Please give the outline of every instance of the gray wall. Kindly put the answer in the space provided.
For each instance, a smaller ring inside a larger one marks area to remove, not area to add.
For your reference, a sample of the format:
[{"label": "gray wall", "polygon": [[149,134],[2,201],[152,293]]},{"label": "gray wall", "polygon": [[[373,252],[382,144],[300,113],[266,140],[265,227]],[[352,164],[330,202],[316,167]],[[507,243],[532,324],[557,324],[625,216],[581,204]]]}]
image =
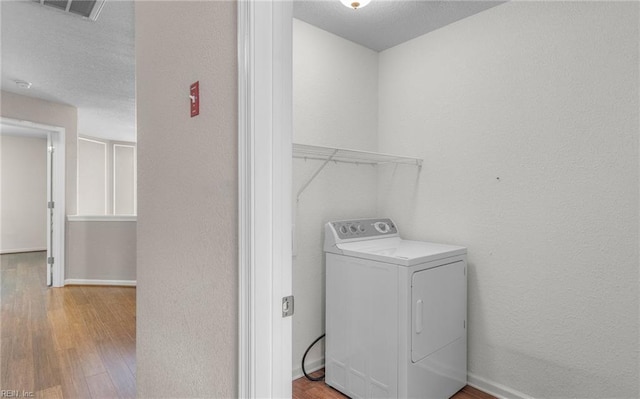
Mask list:
[{"label": "gray wall", "polygon": [[0,196],[0,253],[46,250],[47,224],[47,138],[42,138],[1,135],[0,140]]},{"label": "gray wall", "polygon": [[[237,389],[237,189],[237,75],[236,2],[136,2],[136,23],[138,160],[137,351],[137,388],[139,397],[235,397]],[[201,94],[200,115],[194,118],[189,117],[189,84],[199,80]]]},{"label": "gray wall", "polygon": [[136,281],[136,221],[68,221],[67,226],[68,245],[66,249],[67,267],[65,279],[70,280],[78,279],[83,280],[103,280]]},{"label": "gray wall", "polygon": [[380,53],[380,105],[379,150],[417,155],[426,159],[417,183],[415,173],[380,173],[380,213],[394,218],[406,238],[464,244],[469,250],[469,370],[475,376],[516,389],[534,397],[638,398],[638,387],[638,263],[638,155],[639,113],[638,2],[509,2]]}]

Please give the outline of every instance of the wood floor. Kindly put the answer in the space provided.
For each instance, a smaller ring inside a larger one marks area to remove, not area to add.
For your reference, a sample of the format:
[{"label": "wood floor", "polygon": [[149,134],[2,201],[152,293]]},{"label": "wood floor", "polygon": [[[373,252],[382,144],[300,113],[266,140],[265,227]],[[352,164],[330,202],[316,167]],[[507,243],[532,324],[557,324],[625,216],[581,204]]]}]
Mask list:
[{"label": "wood floor", "polygon": [[[17,391],[22,397],[99,399],[114,398],[135,398],[136,391],[135,328],[136,323],[135,288],[117,287],[68,286],[63,288],[46,288],[46,252],[32,253],[0,255],[0,302],[1,306],[0,337],[0,390]],[[341,399],[346,397],[322,382],[312,382],[302,378],[293,382],[293,399]],[[491,396],[468,386],[452,397],[456,399],[496,399]],[[318,376],[322,371],[311,374]]]},{"label": "wood floor", "polygon": [[78,398],[87,399],[110,398],[135,398],[136,391],[135,384],[136,363],[135,358],[135,288],[72,286],[61,288],[46,288],[46,268],[44,251],[31,253],[0,255],[1,272],[0,281],[1,322],[0,327],[0,390],[16,390],[24,397],[23,392],[31,393],[30,397],[45,398]]},{"label": "wood floor", "polygon": [[[324,381],[313,382],[303,377],[293,382],[293,399],[343,399],[348,397],[325,384]],[[466,386],[452,397],[452,399],[496,399],[496,398],[470,386]],[[325,370],[320,370],[311,374],[312,377],[317,377],[323,374]]]}]

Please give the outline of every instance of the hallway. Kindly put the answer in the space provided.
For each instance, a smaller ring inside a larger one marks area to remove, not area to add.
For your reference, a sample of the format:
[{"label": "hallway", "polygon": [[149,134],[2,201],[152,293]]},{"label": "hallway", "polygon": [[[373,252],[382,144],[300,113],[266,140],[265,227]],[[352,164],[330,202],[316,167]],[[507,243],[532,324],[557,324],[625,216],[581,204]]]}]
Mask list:
[{"label": "hallway", "polygon": [[1,255],[1,308],[0,389],[33,392],[33,397],[52,398],[135,398],[136,391],[135,378],[136,288],[121,287],[69,286],[62,288],[46,288],[46,252],[26,253]]}]

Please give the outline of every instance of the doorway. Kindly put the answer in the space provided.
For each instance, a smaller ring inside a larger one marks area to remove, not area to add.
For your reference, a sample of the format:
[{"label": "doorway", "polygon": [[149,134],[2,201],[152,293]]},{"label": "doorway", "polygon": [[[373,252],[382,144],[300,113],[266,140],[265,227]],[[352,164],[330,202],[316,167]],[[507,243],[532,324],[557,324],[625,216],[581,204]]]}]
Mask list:
[{"label": "doorway", "polygon": [[[367,186],[361,190],[348,180],[337,184],[335,179],[325,182],[326,191],[335,190],[333,197],[340,206],[341,211],[333,211],[332,216],[309,211],[313,218],[303,219],[298,211],[294,228],[291,222],[294,209],[291,192],[292,184],[293,92],[292,88],[293,6],[292,2],[260,2],[246,1],[238,4],[239,71],[240,81],[239,93],[240,267],[240,351],[239,396],[291,396],[291,376],[299,361],[299,355],[322,331],[322,309],[321,272],[312,276],[311,283],[303,288],[308,294],[313,283],[315,311],[310,312],[317,328],[307,334],[293,352],[298,354],[292,366],[292,324],[288,317],[286,297],[293,294],[291,257],[296,248],[292,248],[292,230],[304,225],[321,240],[320,221],[362,217],[378,212],[377,184],[379,176],[375,170],[365,169]],[[340,108],[346,115],[344,123],[336,128],[336,111],[325,117],[309,118],[307,137],[316,148],[338,150],[333,146],[368,151],[377,150],[378,78],[379,49],[360,47],[358,60],[328,77],[328,82],[321,82],[314,76],[306,87],[307,92],[319,87],[326,93],[330,83],[343,88],[362,76],[369,77],[372,84],[354,85],[354,90],[363,96],[346,102]],[[327,58],[311,61],[305,71],[324,71],[356,53],[352,44],[344,42],[341,52],[332,52],[340,59],[327,63]],[[329,93],[318,103],[337,107],[341,100],[347,100],[348,96]],[[322,270],[321,244],[313,247],[316,269]],[[344,210],[344,195],[352,194],[354,199],[366,199],[353,205]],[[311,368],[321,368],[324,358],[317,353]],[[304,49],[317,56],[321,46],[305,45]],[[357,131],[362,133],[355,138],[346,136]],[[329,41],[335,40],[335,34],[326,33]],[[297,196],[308,187],[303,182]],[[406,175],[415,180],[414,169]],[[328,133],[336,136],[324,142]],[[321,159],[333,161],[333,154]],[[314,35],[318,28],[307,27]],[[408,17],[421,14],[408,11]],[[318,173],[310,171],[311,181]],[[315,106],[305,103],[308,108],[318,110]],[[346,142],[330,145],[340,140]],[[412,39],[403,36],[402,41]]]},{"label": "doorway", "polygon": [[11,252],[23,252],[46,249],[45,261],[46,265],[46,280],[47,286],[60,287],[64,286],[64,265],[65,209],[65,132],[63,128],[7,118],[0,118],[0,124],[3,136],[22,138],[41,139],[46,142],[46,201],[42,201],[42,214],[46,221],[46,239],[43,247],[41,240],[33,246],[24,247],[16,242]]}]

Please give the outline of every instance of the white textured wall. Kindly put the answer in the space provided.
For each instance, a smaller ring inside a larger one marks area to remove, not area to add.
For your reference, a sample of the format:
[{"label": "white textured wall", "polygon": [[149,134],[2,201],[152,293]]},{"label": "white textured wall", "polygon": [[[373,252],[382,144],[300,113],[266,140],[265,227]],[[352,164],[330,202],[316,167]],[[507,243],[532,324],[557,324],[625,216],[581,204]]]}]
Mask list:
[{"label": "white textured wall", "polygon": [[[377,144],[377,53],[298,20],[294,19],[293,32],[293,142],[375,151]],[[324,270],[323,235],[324,223],[333,220],[375,216],[377,173],[373,167],[330,163],[302,194],[299,203],[295,206],[295,194],[320,165],[321,161],[307,161],[296,159],[293,164],[293,180],[295,223],[294,239],[293,290],[296,300],[296,311],[293,322],[293,375],[299,375],[302,355],[307,347],[324,332],[325,275]],[[313,366],[323,359],[320,343],[307,357],[307,365]]]},{"label": "white textured wall", "polygon": [[53,126],[65,128],[65,135],[66,145],[65,149],[66,163],[66,176],[65,174],[66,196],[65,201],[67,214],[76,214],[76,157],[77,135],[77,110],[75,107],[43,100],[3,91],[0,91],[0,115],[3,117],[28,121]]},{"label": "white textured wall", "polygon": [[46,250],[47,210],[47,138],[39,138],[2,135],[0,139],[0,195],[0,218],[1,222],[0,235],[0,253],[25,251]]},{"label": "white textured wall", "polygon": [[64,279],[136,281],[136,221],[67,221],[67,229],[68,244],[66,249],[67,269]]},{"label": "white textured wall", "polygon": [[475,375],[538,398],[638,398],[638,324],[638,148],[639,114],[638,3],[628,2],[508,2],[381,53],[380,58],[379,150],[418,155],[426,160],[418,179],[411,171],[380,175],[380,213],[394,218],[405,237],[465,245],[469,250],[469,371]]},{"label": "white textured wall", "polygon": [[[237,303],[238,299],[237,254],[237,76],[236,3],[220,1],[136,2],[136,67],[138,148],[137,299],[137,389],[139,398],[237,397]],[[190,118],[189,85],[200,80],[200,116]]]}]

